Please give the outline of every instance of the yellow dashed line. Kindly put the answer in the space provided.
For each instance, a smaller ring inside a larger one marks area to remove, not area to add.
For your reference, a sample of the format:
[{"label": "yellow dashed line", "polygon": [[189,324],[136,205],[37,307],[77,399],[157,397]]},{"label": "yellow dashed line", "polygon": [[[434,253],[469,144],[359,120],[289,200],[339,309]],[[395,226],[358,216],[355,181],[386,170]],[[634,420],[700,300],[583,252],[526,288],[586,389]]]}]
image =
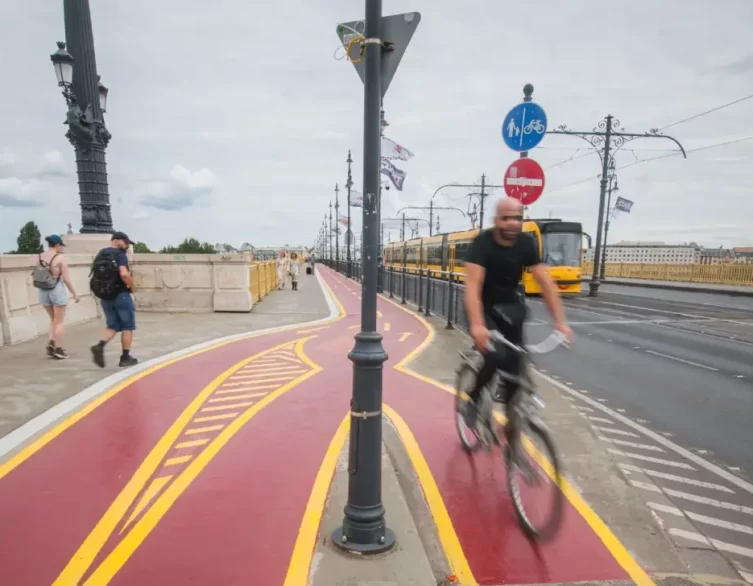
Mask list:
[{"label": "yellow dashed line", "polygon": [[349,328],[347,329],[351,330],[355,329],[360,328],[360,325],[352,325],[354,326],[349,326]]},{"label": "yellow dashed line", "polygon": [[399,342],[402,342],[406,340],[412,333],[410,332],[406,332],[402,333],[399,339]]},{"label": "yellow dashed line", "polygon": [[378,318],[383,318],[383,315],[381,311],[377,310],[377,314]]},{"label": "yellow dashed line", "polygon": [[[228,405],[214,406],[201,408],[200,412],[212,412],[232,409],[251,406],[254,402],[244,402]],[[234,397],[234,399],[238,399],[241,397]]]},{"label": "yellow dashed line", "polygon": [[223,390],[219,390],[214,393],[217,394],[228,394],[242,392],[261,390],[268,389],[274,389],[279,387],[279,384],[274,384],[270,385],[259,386],[255,385],[246,387],[240,387],[232,389]]},{"label": "yellow dashed line", "polygon": [[237,378],[240,376],[247,376],[247,374],[272,373],[276,373],[280,371],[287,371],[292,370],[303,365],[299,362],[299,366],[292,364],[279,365],[275,368],[247,368],[243,369],[236,374],[229,378],[232,379]]},{"label": "yellow dashed line", "polygon": [[224,397],[220,397],[208,400],[207,403],[212,403],[225,402],[258,397],[266,393],[261,394],[257,393],[255,394],[247,394],[235,396]]},{"label": "yellow dashed line", "polygon": [[207,439],[203,439],[199,440],[193,440],[179,443],[175,445],[175,449],[187,448],[201,446],[206,444],[211,440]]},{"label": "yellow dashed line", "polygon": [[296,371],[292,373],[276,376],[269,377],[265,376],[260,376],[236,377],[241,380],[235,382],[227,382],[223,384],[223,388],[256,383],[260,384],[281,381],[287,381],[305,372],[305,371]]},{"label": "yellow dashed line", "polygon": [[391,327],[391,325],[388,321],[384,326],[384,331],[390,331]]},{"label": "yellow dashed line", "polygon": [[228,419],[232,419],[239,415],[239,412],[230,413],[210,416],[203,417],[199,417],[194,419],[194,423],[199,423],[213,421]]},{"label": "yellow dashed line", "polygon": [[187,456],[182,456],[171,458],[166,460],[164,465],[165,467],[180,464],[188,461],[193,457],[189,455]]},{"label": "yellow dashed line", "polygon": [[172,475],[156,478],[149,486],[119,533],[122,533],[130,524],[143,510],[146,506],[160,491],[172,478]]},{"label": "yellow dashed line", "polygon": [[224,425],[218,425],[205,427],[201,428],[188,429],[184,432],[186,436],[187,435],[193,435],[217,431],[222,429],[226,426]]}]

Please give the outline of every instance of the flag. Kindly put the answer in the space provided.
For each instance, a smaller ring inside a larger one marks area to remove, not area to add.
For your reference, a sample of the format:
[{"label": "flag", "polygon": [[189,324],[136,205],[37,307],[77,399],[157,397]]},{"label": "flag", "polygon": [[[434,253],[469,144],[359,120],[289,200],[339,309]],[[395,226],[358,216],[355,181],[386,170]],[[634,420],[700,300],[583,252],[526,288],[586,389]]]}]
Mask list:
[{"label": "flag", "polygon": [[386,137],[382,137],[381,142],[381,157],[390,160],[400,160],[407,161],[415,155],[409,150]]},{"label": "flag", "polygon": [[615,210],[621,211],[623,212],[630,213],[634,202],[625,198],[618,196],[615,205]]},{"label": "flag", "polygon": [[347,216],[344,215],[340,213],[338,213],[338,222],[344,226],[348,226],[349,222]]},{"label": "flag", "polygon": [[402,189],[406,175],[406,172],[396,167],[386,159],[382,157],[381,173],[385,175],[390,179],[397,190],[402,192]]},{"label": "flag", "polygon": [[363,207],[363,195],[359,192],[351,189],[350,203],[351,207]]}]

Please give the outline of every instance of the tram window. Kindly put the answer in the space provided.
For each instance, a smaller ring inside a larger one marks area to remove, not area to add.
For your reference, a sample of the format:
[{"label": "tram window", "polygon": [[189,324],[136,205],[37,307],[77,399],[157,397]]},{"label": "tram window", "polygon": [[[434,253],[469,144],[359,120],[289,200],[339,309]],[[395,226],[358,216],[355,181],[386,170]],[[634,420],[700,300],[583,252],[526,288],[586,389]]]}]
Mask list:
[{"label": "tram window", "polygon": [[471,243],[469,242],[460,242],[455,244],[455,266],[463,266],[466,257],[470,249]]},{"label": "tram window", "polygon": [[406,249],[406,262],[409,263],[416,264],[418,259],[418,247],[412,247]]},{"label": "tram window", "polygon": [[429,247],[428,248],[428,264],[433,265],[442,265],[442,249],[441,245],[434,245]]}]

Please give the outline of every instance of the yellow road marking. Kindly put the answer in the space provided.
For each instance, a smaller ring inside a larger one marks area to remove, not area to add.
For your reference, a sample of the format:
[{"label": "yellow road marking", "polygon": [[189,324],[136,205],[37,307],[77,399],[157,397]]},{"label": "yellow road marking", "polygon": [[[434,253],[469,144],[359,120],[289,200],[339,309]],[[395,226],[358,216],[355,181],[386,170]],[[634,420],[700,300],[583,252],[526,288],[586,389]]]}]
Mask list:
[{"label": "yellow road marking", "polygon": [[344,446],[349,433],[350,414],[347,414],[341,422],[326,452],[314,482],[304,513],[283,586],[307,586],[311,559],[314,551],[326,500],[337,462],[338,457]]},{"label": "yellow road marking", "polygon": [[194,447],[204,445],[210,441],[209,439],[201,439],[199,440],[193,440],[179,443],[174,446],[178,449]]},{"label": "yellow road marking", "polygon": [[[654,582],[618,539],[611,530],[564,477],[561,477],[560,487],[565,497],[584,519],[596,534],[618,563],[638,586],[657,586]],[[397,370],[455,395],[456,392],[454,388],[409,369],[406,365],[411,361],[433,341],[435,334],[434,327],[419,315],[413,313],[393,301],[383,297],[383,300],[394,305],[418,320],[427,330],[428,334],[422,343],[393,368]],[[539,463],[544,471],[553,479],[553,466],[535,447],[526,437],[525,445],[527,449]]]},{"label": "yellow road marking", "polygon": [[324,329],[328,328],[330,326],[320,326],[322,327],[318,327],[304,330],[299,330],[296,332],[297,334],[310,333]]},{"label": "yellow road marking", "polygon": [[352,330],[355,329],[360,328],[360,324],[358,325],[353,325],[348,327],[348,330]]},{"label": "yellow road marking", "polygon": [[[91,586],[107,584],[149,534],[178,498],[231,438],[252,418],[267,405],[299,384],[321,371],[322,367],[312,362],[303,352],[303,345],[309,338],[303,338],[296,343],[296,352],[303,361],[312,368],[307,373],[290,382],[261,400],[228,425],[173,481],[144,513],[131,529],[92,573],[83,586]],[[82,564],[77,554],[70,563],[86,571],[87,567]],[[75,580],[62,581],[60,577],[57,581],[61,584],[77,583]]]},{"label": "yellow road marking", "polygon": [[190,460],[193,457],[189,455],[187,456],[182,456],[171,458],[165,461],[164,465],[165,467],[180,464]]},{"label": "yellow road marking", "polygon": [[272,368],[261,366],[256,366],[244,368],[238,374],[233,376],[232,379],[241,378],[245,377],[247,372],[250,375],[262,373],[263,374],[277,373],[281,372],[292,371],[304,365],[296,360],[297,364],[287,364],[283,366],[279,366]]},{"label": "yellow road marking", "polygon": [[239,400],[243,399],[254,398],[267,394],[268,393],[255,393],[251,394],[244,394],[235,396],[221,397],[216,398],[207,400],[207,403],[215,403],[233,401]]},{"label": "yellow road marking", "polygon": [[[305,372],[305,368],[301,368],[300,366],[289,366],[279,372],[248,374],[243,374],[233,375],[226,384],[244,384],[256,380],[260,382],[265,379],[272,380],[283,380],[299,373]],[[235,381],[240,381],[240,383],[236,383]]]},{"label": "yellow road marking", "polygon": [[[139,493],[156,471],[166,455],[207,399],[223,382],[238,370],[252,361],[289,345],[294,342],[287,341],[250,357],[231,367],[219,375],[202,390],[186,408],[157,443],[84,541],[52,586],[66,586],[77,584],[94,560]],[[218,436],[219,438],[240,420],[237,419]],[[210,444],[200,454],[205,454],[214,444]],[[196,465],[196,458],[190,466]],[[303,338],[299,343],[311,338]],[[186,447],[179,444],[175,447]],[[138,522],[134,528],[139,526]]]},{"label": "yellow road marking", "polygon": [[226,426],[222,425],[213,425],[215,426],[210,426],[198,428],[189,429],[185,430],[184,435],[196,435],[204,433],[207,433],[220,430]]},{"label": "yellow road marking", "polygon": [[[234,377],[232,382],[226,382],[223,387],[228,387],[244,385],[255,383],[264,383],[280,381],[285,381],[295,377],[300,372],[305,372],[305,370],[299,370],[289,374],[281,375],[277,375],[269,377],[265,375],[259,376],[257,375],[249,377]],[[243,379],[236,382],[236,379]]]},{"label": "yellow road marking", "polygon": [[277,365],[281,364],[281,361],[286,362],[288,362],[294,364],[299,364],[300,366],[301,362],[296,358],[296,359],[285,356],[281,356],[277,357]]},{"label": "yellow road marking", "polygon": [[239,415],[239,412],[232,412],[234,413],[223,414],[211,416],[201,417],[196,418],[192,421],[195,423],[199,423],[227,419],[232,419],[238,415]]},{"label": "yellow road marking", "polygon": [[161,490],[173,477],[172,475],[155,478],[154,480],[149,486],[119,533],[122,533],[141,512],[145,507]]},{"label": "yellow road marking", "polygon": [[[218,406],[206,407],[202,408],[200,412],[212,412],[225,410],[246,407],[250,406],[255,402],[251,401],[252,402],[245,402],[237,403],[229,405],[222,405]],[[240,397],[234,397],[237,399]]]},{"label": "yellow road marking", "polygon": [[387,405],[383,404],[384,413],[390,418],[398,433],[415,470],[436,526],[440,540],[453,574],[457,577],[457,582],[465,586],[477,586],[477,581],[474,577],[438,487],[427,462],[414,436],[406,423],[399,414]]},{"label": "yellow road marking", "polygon": [[402,333],[399,339],[399,342],[404,342],[408,337],[412,335],[412,333],[410,332],[405,332],[403,333]]},{"label": "yellow road marking", "polygon": [[382,318],[383,316],[382,312],[378,310],[377,311],[377,316],[378,318]]},{"label": "yellow road marking", "polygon": [[268,389],[272,389],[276,388],[280,386],[279,382],[278,384],[268,384],[260,386],[256,385],[247,386],[216,391],[215,394],[230,394],[242,392],[255,391],[263,390]]},{"label": "yellow road marking", "polygon": [[391,325],[388,321],[384,326],[384,330],[385,332],[390,331],[391,327]]}]

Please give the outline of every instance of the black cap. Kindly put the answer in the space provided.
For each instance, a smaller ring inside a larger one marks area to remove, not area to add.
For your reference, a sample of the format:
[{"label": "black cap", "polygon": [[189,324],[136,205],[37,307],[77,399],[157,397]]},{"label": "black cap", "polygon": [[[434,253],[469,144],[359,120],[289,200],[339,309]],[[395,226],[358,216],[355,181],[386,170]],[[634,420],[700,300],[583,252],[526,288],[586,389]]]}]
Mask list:
[{"label": "black cap", "polygon": [[129,237],[123,232],[116,232],[112,234],[111,240],[121,240],[125,242],[130,245],[131,241]]}]

